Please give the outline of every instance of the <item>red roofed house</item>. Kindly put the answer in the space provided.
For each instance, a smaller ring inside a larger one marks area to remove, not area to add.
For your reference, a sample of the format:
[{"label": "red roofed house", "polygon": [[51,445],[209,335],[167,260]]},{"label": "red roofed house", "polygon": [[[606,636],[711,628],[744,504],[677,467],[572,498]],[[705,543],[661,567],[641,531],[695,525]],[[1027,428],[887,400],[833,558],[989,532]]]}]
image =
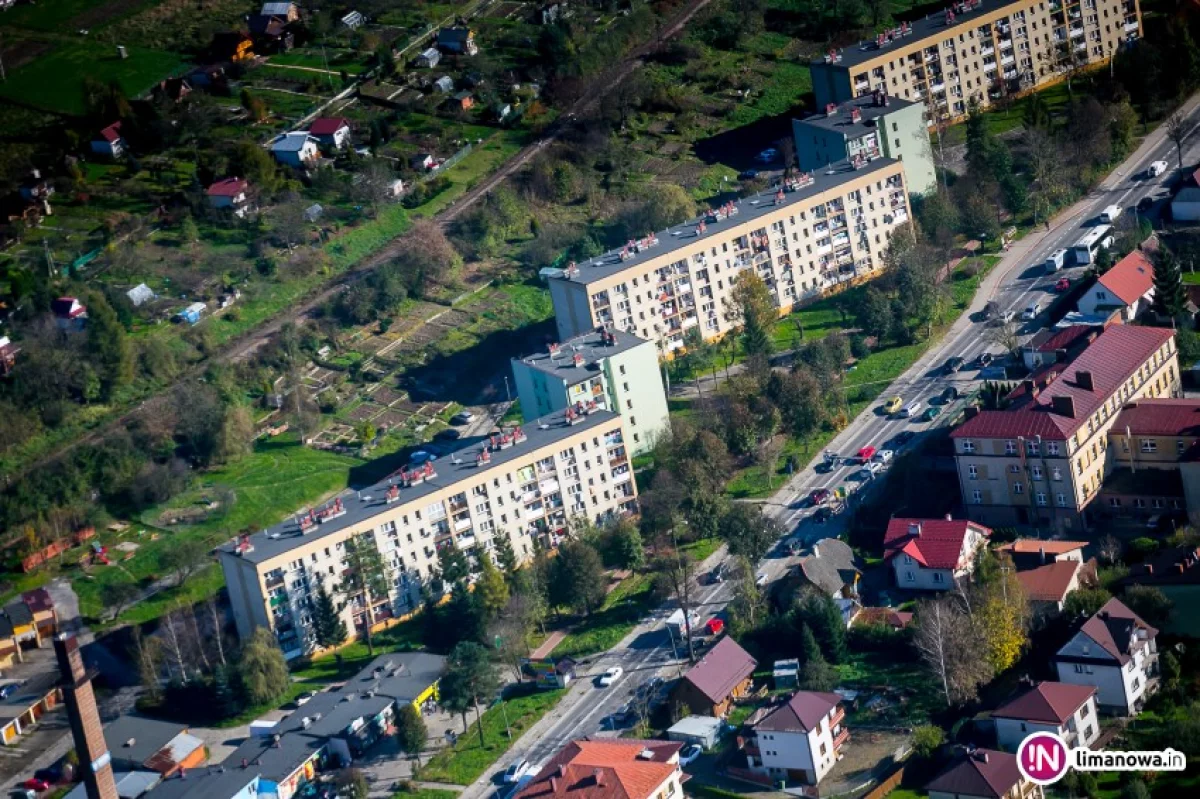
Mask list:
[{"label": "red roofed house", "polygon": [[[1112,513],[1149,515],[1189,507],[1200,509],[1194,502],[1200,501],[1200,475],[1185,465],[1200,456],[1200,401],[1185,399],[1142,399],[1126,405],[1118,416],[1109,435],[1108,452],[1112,467],[1102,492],[1102,501]],[[1185,502],[1189,477],[1192,485],[1193,504]]]},{"label": "red roofed house", "polygon": [[1094,582],[1094,563],[1085,564],[1075,561],[1066,560],[1051,562],[1036,568],[1017,572],[1016,576],[1024,590],[1028,601],[1036,612],[1047,612],[1051,610],[1062,610],[1066,597],[1072,592],[1079,589],[1084,582]]},{"label": "red roofed house", "polygon": [[685,744],[652,740],[614,739],[590,740],[586,738],[570,742],[549,761],[533,779],[514,793],[511,799],[682,799],[682,782],[686,779],[679,766],[679,752]]},{"label": "red roofed house", "polygon": [[994,526],[1034,523],[1053,535],[1090,526],[1086,513],[1111,467],[1105,444],[1121,407],[1133,400],[1179,396],[1180,378],[1174,333],[1168,329],[1117,324],[1109,326],[1072,361],[1044,366],[1010,395],[1010,404],[1002,410],[968,410],[966,420],[951,432],[962,494],[970,519]]},{"label": "red roofed house", "polygon": [[689,669],[678,682],[673,692],[674,699],[687,705],[694,714],[721,717],[728,712],[734,699],[747,695],[751,685],[751,678],[757,662],[727,634],[694,666]]},{"label": "red roofed house", "polygon": [[893,518],[889,523],[884,540],[884,559],[891,562],[897,587],[915,590],[948,590],[954,588],[956,579],[965,577],[973,571],[976,557],[984,547],[991,532],[990,528],[965,520],[946,519],[927,519]]},{"label": "red roofed house", "polygon": [[99,136],[90,142],[91,149],[94,153],[106,156],[113,159],[119,158],[124,154],[126,147],[121,131],[122,124],[119,120],[99,131]]},{"label": "red roofed house", "polygon": [[1096,702],[1101,710],[1119,715],[1134,715],[1139,712],[1147,696],[1157,690],[1158,658],[1155,640],[1158,630],[1145,622],[1117,599],[1112,598],[1097,613],[1085,621],[1074,635],[1052,658],[1060,682],[1096,687],[1097,691]]},{"label": "red roofed house", "polygon": [[308,132],[322,144],[335,149],[340,149],[348,141],[351,131],[349,121],[344,118],[331,118],[321,117],[313,121]]},{"label": "red roofed house", "polygon": [[1153,297],[1153,264],[1147,252],[1140,249],[1132,252],[1120,260],[1091,286],[1078,301],[1078,310],[1085,314],[1103,314],[1120,311],[1123,320],[1130,321],[1151,304]]},{"label": "red roofed house", "polygon": [[1092,686],[1076,685],[1058,682],[1044,681],[1018,695],[992,712],[999,748],[1014,752],[1022,740],[1032,733],[1047,732],[1059,735],[1069,748],[1088,747],[1099,737],[1100,727],[1095,699],[1096,689]]},{"label": "red roofed house", "polygon": [[996,552],[1008,553],[1017,569],[1030,569],[1057,561],[1084,561],[1083,549],[1088,543],[1081,541],[1051,540],[1021,538],[997,547]]},{"label": "red roofed house", "polygon": [[58,327],[66,332],[82,330],[85,324],[87,316],[87,308],[74,297],[59,297],[51,302],[51,310],[55,316]]},{"label": "red roofed house", "polygon": [[247,195],[250,187],[248,181],[243,178],[235,177],[229,177],[213,182],[206,191],[210,206],[216,209],[230,209],[235,216],[243,217],[249,208],[249,200]]},{"label": "red roofed house", "polygon": [[1069,326],[1059,330],[1049,328],[1038,331],[1022,348],[1022,358],[1026,368],[1032,371],[1049,364],[1072,360],[1098,336],[1102,329],[1098,326],[1078,324]]},{"label": "red roofed house", "polygon": [[1042,799],[1044,795],[1043,789],[1022,776],[1015,755],[995,750],[976,749],[957,755],[955,760],[925,787],[930,799]]},{"label": "red roofed house", "polygon": [[849,731],[842,724],[845,712],[841,705],[842,697],[833,693],[799,691],[785,702],[760,709],[746,723],[753,733],[745,749],[750,770],[777,779],[795,779],[811,785],[817,784],[836,764],[839,751],[849,737]]}]

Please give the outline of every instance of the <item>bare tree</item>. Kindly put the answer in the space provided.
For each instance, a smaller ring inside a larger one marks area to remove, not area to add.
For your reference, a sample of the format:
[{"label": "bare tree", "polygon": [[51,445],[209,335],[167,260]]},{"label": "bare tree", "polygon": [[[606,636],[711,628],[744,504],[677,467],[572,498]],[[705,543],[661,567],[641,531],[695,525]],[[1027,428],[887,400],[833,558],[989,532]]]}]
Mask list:
[{"label": "bare tree", "polygon": [[777,140],[774,145],[779,154],[780,161],[783,165],[785,178],[789,176],[798,169],[798,161],[795,142],[793,136],[786,136]]},{"label": "bare tree", "polygon": [[205,640],[201,633],[196,608],[193,607],[188,610],[186,614],[189,625],[189,631],[192,637],[189,643],[197,656],[204,672],[209,672],[211,668],[205,649],[204,644]]},{"label": "bare tree", "polygon": [[775,474],[778,468],[779,461],[783,451],[785,440],[783,436],[773,436],[766,439],[759,444],[756,455],[756,459],[766,472],[769,488],[773,488],[774,484]]},{"label": "bare tree", "polygon": [[684,633],[686,640],[689,663],[695,664],[695,654],[691,628],[692,600],[692,588],[697,576],[697,565],[692,555],[679,548],[676,530],[678,521],[665,536],[666,540],[660,543],[657,548],[660,553],[652,565],[660,584],[660,592],[675,598],[678,602],[684,619]]},{"label": "bare tree", "polygon": [[221,610],[215,596],[211,596],[205,601],[212,627],[212,634],[216,648],[218,661],[221,666],[227,666],[227,660],[224,647],[224,615]]},{"label": "bare tree", "polygon": [[922,600],[918,605],[916,631],[914,645],[922,662],[940,685],[943,696],[949,707],[975,699],[979,686],[991,678],[992,672],[986,657],[986,649],[976,629],[956,598],[946,597],[932,600]]},{"label": "bare tree", "polygon": [[1007,321],[986,329],[983,335],[985,342],[1002,347],[1009,355],[1014,355],[1019,352],[1021,344],[1019,329],[1015,321]]},{"label": "bare tree", "polygon": [[1097,550],[1098,554],[1103,561],[1109,564],[1116,563],[1120,557],[1123,550],[1122,542],[1111,534],[1107,534],[1099,540]]},{"label": "bare tree", "polygon": [[1164,123],[1164,127],[1167,136],[1175,145],[1177,152],[1178,164],[1180,172],[1184,170],[1183,157],[1184,145],[1194,131],[1187,127],[1187,119],[1177,110]]},{"label": "bare tree", "polygon": [[153,702],[157,701],[161,695],[160,673],[162,652],[161,641],[155,638],[144,638],[138,625],[132,625],[132,632],[133,639],[132,648],[132,655],[144,690],[148,699]]},{"label": "bare tree", "polygon": [[172,665],[183,683],[188,682],[189,676],[188,662],[189,656],[186,638],[187,634],[186,621],[182,618],[183,612],[179,607],[169,612],[163,620],[161,627],[161,639],[169,664],[169,670]]}]

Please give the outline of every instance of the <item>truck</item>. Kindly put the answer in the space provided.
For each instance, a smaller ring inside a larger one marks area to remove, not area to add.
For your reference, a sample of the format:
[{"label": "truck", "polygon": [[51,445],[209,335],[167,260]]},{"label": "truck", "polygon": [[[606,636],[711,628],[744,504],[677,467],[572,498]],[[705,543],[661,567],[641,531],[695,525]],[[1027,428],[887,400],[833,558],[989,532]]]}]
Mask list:
[{"label": "truck", "polygon": [[1166,160],[1158,160],[1151,163],[1147,170],[1147,177],[1152,178],[1156,177],[1164,173],[1168,169],[1168,164]]},{"label": "truck", "polygon": [[1122,210],[1121,206],[1116,204],[1107,206],[1100,214],[1099,218],[1102,223],[1107,224],[1111,224],[1117,220],[1120,217]]},{"label": "truck", "polygon": [[686,637],[689,627],[693,634],[701,634],[701,623],[699,615],[693,610],[688,615],[688,624],[685,625],[683,609],[679,608],[674,611],[666,620],[666,624],[672,635],[681,639]]}]

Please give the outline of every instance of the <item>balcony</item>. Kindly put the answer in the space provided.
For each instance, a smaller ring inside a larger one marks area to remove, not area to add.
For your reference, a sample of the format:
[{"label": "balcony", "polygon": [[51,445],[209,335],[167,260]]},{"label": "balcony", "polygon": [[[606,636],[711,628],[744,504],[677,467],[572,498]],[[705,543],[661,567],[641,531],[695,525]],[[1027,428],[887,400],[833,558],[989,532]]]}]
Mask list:
[{"label": "balcony", "polygon": [[470,528],[472,522],[468,514],[455,519],[453,525],[453,529],[457,532]]},{"label": "balcony", "polygon": [[1015,58],[1011,53],[1001,58],[1000,62],[1002,66],[1009,66],[1015,62]]},{"label": "balcony", "polygon": [[1138,23],[1136,19],[1128,21],[1124,24],[1124,31],[1128,33],[1138,31],[1139,27]]},{"label": "balcony", "polygon": [[1071,28],[1070,33],[1070,38],[1076,38],[1080,37],[1084,35],[1084,30],[1082,26],[1080,27]]},{"label": "balcony", "polygon": [[980,49],[980,56],[987,56],[993,54],[995,51],[995,47],[991,45],[987,45]]},{"label": "balcony", "polygon": [[842,728],[840,732],[834,737],[833,744],[834,749],[837,750],[849,739],[850,735],[848,728]]}]

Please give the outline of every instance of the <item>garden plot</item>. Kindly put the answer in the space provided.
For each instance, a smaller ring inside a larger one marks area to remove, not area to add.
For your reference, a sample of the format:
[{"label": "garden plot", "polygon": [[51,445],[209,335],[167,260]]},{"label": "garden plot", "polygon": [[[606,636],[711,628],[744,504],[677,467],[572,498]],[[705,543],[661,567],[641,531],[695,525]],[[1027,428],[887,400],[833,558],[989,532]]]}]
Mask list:
[{"label": "garden plot", "polygon": [[407,395],[403,392],[388,386],[380,386],[370,395],[373,401],[385,406],[390,406],[395,402],[406,399]]},{"label": "garden plot", "polygon": [[485,18],[511,18],[517,15],[527,4],[520,2],[500,2],[492,6],[484,15]]},{"label": "garden plot", "polygon": [[393,430],[404,427],[409,421],[414,419],[414,415],[394,409],[389,409],[372,421],[380,428],[386,428],[389,430]]},{"label": "garden plot", "polygon": [[370,402],[364,402],[346,413],[346,417],[356,422],[360,422],[371,421],[386,411],[386,407]]}]

